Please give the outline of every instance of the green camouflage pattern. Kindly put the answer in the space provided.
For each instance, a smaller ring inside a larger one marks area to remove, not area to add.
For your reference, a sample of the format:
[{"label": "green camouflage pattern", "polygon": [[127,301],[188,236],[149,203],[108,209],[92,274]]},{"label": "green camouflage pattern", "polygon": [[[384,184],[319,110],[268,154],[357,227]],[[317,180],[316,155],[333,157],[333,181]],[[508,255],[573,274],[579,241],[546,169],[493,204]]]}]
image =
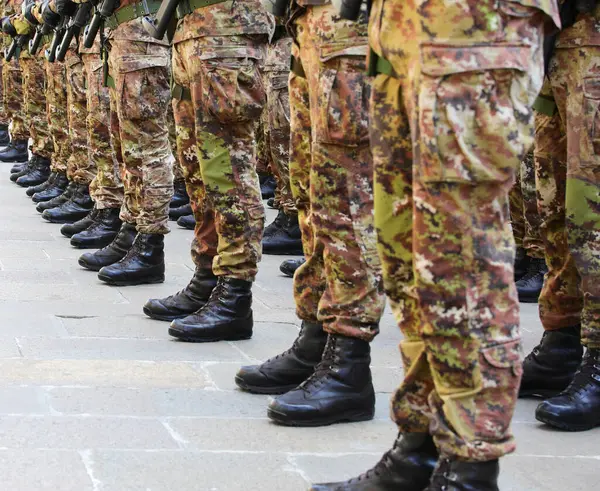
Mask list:
[{"label": "green camouflage pattern", "polygon": [[401,432],[431,432],[442,456],[474,461],[490,461],[514,450],[515,444],[510,427],[522,371],[518,303],[513,277],[514,245],[509,217],[508,195],[520,163],[533,143],[533,112],[531,107],[542,84],[543,62],[541,42],[547,12],[557,23],[558,13],[555,1],[421,0],[414,2],[376,0],[371,8],[369,34],[371,48],[390,63],[393,74],[380,73],[373,81],[371,104],[371,144],[375,168],[375,220],[386,291],[404,338],[400,345],[405,377],[392,399],[392,415]]},{"label": "green camouflage pattern", "polygon": [[294,291],[297,313],[301,320],[322,322],[326,331],[369,341],[378,333],[378,325],[384,306],[380,262],[377,254],[373,215],[373,167],[368,138],[368,104],[370,85],[365,73],[365,56],[367,51],[366,22],[356,23],[342,20],[333,5],[307,7],[294,21],[293,28],[298,35],[292,53],[302,64],[306,79],[292,72],[289,85],[290,97],[291,139],[290,171],[292,188],[300,216],[306,261],[294,274]]},{"label": "green camouflage pattern", "polygon": [[66,69],[64,63],[58,62],[51,63],[46,60],[45,64],[47,89],[46,87],[47,113],[50,133],[52,137],[54,148],[51,167],[52,171],[66,173],[70,152],[70,144],[67,102]]},{"label": "green camouflage pattern", "polygon": [[3,105],[6,116],[11,122],[10,132],[12,140],[27,140],[29,137],[29,128],[26,119],[24,103],[22,71],[17,61],[13,59],[8,63],[3,61],[2,77],[4,90],[3,95]]}]

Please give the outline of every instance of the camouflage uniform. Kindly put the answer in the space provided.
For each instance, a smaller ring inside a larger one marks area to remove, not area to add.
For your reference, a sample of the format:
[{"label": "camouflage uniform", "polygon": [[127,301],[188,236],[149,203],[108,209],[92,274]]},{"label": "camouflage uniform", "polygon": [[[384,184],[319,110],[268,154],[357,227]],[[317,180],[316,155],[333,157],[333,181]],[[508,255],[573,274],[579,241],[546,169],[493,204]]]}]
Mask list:
[{"label": "camouflage uniform", "polygon": [[[173,74],[176,84],[190,91],[191,102],[177,96],[173,103],[177,128],[177,134],[187,187],[197,223],[192,255],[197,265],[211,263],[214,275],[250,281],[254,279],[260,257],[264,214],[255,165],[255,122],[262,112],[266,100],[257,62],[263,58],[267,34],[273,30],[275,24],[262,9],[257,0],[237,0],[223,2],[194,10],[179,21],[173,43]],[[197,148],[197,161],[192,155]]]},{"label": "camouflage uniform", "polygon": [[[51,167],[51,171],[66,173],[70,152],[70,144],[68,118],[68,113],[66,79],[66,70],[64,64],[57,61],[53,63],[46,61],[45,64],[47,88],[46,92],[47,106],[47,113],[50,133],[52,137],[54,148]],[[39,49],[44,52],[44,46]]]},{"label": "camouflage uniform", "polygon": [[109,89],[104,85],[103,64],[100,55],[100,40],[98,38],[91,48],[85,48],[80,41],[79,52],[83,63],[86,86],[87,101],[86,106],[87,111],[86,120],[88,151],[91,167],[96,169],[96,173],[90,185],[90,193],[97,209],[120,208],[123,202],[123,184],[121,178],[121,170],[116,155],[116,149],[111,146],[109,125],[110,117],[110,102]]},{"label": "camouflage uniform", "polygon": [[594,15],[581,16],[575,24],[560,33],[550,65],[548,80],[542,95],[555,100],[558,111],[553,116],[538,114],[536,118],[536,135],[535,160],[538,184],[539,209],[542,215],[541,234],[544,242],[549,273],[539,301],[542,324],[547,331],[581,324],[582,343],[590,348],[600,348],[600,261],[598,257],[600,218],[600,200],[598,171],[600,164],[600,68],[598,62],[600,54],[600,7]]},{"label": "camouflage uniform", "polygon": [[297,314],[305,322],[323,322],[325,331],[370,341],[378,332],[378,324],[384,305],[380,268],[373,225],[373,169],[368,137],[368,102],[370,87],[365,72],[365,55],[367,51],[367,25],[364,17],[359,23],[341,20],[332,4],[316,5],[311,0],[310,5],[300,6],[292,25],[297,37],[291,51],[296,61],[289,81],[291,128],[291,148],[290,167],[291,183],[298,210],[306,261],[296,272],[293,280]]},{"label": "camouflage uniform", "polygon": [[471,461],[490,461],[514,450],[515,444],[509,428],[521,377],[519,311],[513,276],[514,244],[509,219],[508,195],[521,159],[533,144],[533,112],[531,107],[543,81],[542,27],[549,14],[558,26],[557,4],[551,0],[498,1],[494,0],[420,0],[416,2],[375,0],[371,12],[369,38],[374,54],[372,64],[378,67],[371,98],[371,143],[375,164],[375,220],[386,291],[405,337],[400,346],[406,378],[392,399],[392,414],[401,432],[431,432],[441,455]]},{"label": "camouflage uniform", "polygon": [[[167,42],[157,40],[148,35],[143,26],[141,18],[137,18],[117,26],[108,36],[109,50],[108,62],[110,75],[114,80],[114,87],[110,87],[110,100],[111,116],[110,127],[112,144],[124,169],[124,199],[120,216],[123,221],[137,226],[137,231],[146,234],[166,234],[169,230],[167,225],[169,204],[173,191],[173,178],[172,169],[174,161],[168,138],[167,109],[170,101],[169,74],[169,48]],[[129,0],[120,2],[120,9],[135,2]]]}]

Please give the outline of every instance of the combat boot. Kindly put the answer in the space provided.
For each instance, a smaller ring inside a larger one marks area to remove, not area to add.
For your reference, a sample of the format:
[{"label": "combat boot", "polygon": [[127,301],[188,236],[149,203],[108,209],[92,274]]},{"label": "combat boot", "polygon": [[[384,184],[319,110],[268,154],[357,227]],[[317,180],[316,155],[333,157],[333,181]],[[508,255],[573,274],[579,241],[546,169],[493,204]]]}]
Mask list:
[{"label": "combat boot", "polygon": [[32,159],[32,164],[28,173],[20,177],[16,181],[17,185],[24,187],[34,186],[45,182],[50,176],[50,169],[51,161],[49,159],[36,155]]},{"label": "combat boot", "polygon": [[588,348],[581,364],[569,386],[560,394],[546,400],[540,404],[536,410],[536,420],[566,431],[585,431],[600,425],[600,349],[594,348]]},{"label": "combat boot", "polygon": [[196,223],[195,219],[193,215],[184,215],[177,220],[177,224],[181,227],[190,230],[194,230],[195,228]]},{"label": "combat boot", "polygon": [[430,435],[426,433],[408,433],[399,434],[391,450],[385,453],[378,463],[372,468],[364,473],[347,481],[334,483],[314,484],[309,491],[423,491],[429,483],[438,459],[438,452]]},{"label": "combat boot", "polygon": [[194,342],[211,342],[223,340],[235,340],[248,339],[252,336],[253,319],[251,306],[252,302],[251,282],[233,278],[219,277],[217,283],[205,305],[195,313],[180,319],[176,319],[172,322],[168,331],[170,335],[183,341]]},{"label": "combat boot", "polygon": [[11,181],[16,183],[18,179],[29,174],[33,170],[35,166],[37,161],[37,156],[33,154],[31,158],[21,166],[21,170],[18,172],[11,173],[10,178]]},{"label": "combat boot", "polygon": [[31,197],[35,194],[44,190],[51,186],[57,176],[57,172],[52,171],[49,176],[47,180],[40,184],[33,186],[28,187],[26,191],[27,196]]},{"label": "combat boot", "polygon": [[136,226],[124,222],[114,240],[107,246],[99,250],[92,253],[85,253],[81,255],[78,261],[79,265],[87,269],[94,271],[99,271],[104,267],[116,263],[125,257],[132,245],[137,233]]},{"label": "combat boot", "polygon": [[184,179],[178,179],[173,181],[174,192],[170,202],[170,208],[177,208],[184,205],[188,204],[190,200],[188,196]]},{"label": "combat boot", "polygon": [[96,217],[99,212],[95,206],[85,217],[77,221],[72,223],[68,223],[63,225],[60,230],[62,235],[68,238],[70,238],[74,235],[83,231],[92,226],[95,221]]},{"label": "combat boot", "polygon": [[5,146],[10,144],[10,139],[9,128],[7,124],[0,124],[0,146]]},{"label": "combat boot", "polygon": [[98,210],[96,214],[93,218],[93,222],[86,228],[72,235],[70,243],[74,247],[83,249],[100,248],[107,246],[114,240],[122,225],[122,222],[119,216],[120,212],[120,208],[110,208],[106,209]]},{"label": "combat boot", "polygon": [[567,387],[572,380],[581,362],[583,354],[583,348],[580,341],[580,326],[576,326],[545,332],[539,345],[534,348],[530,354],[525,357],[523,364],[523,373],[519,393],[520,397],[534,396],[549,397],[558,394]]},{"label": "combat boot", "polygon": [[138,233],[134,240],[132,247],[130,248],[125,257],[118,262],[108,266],[103,267],[98,274],[99,279],[110,285],[119,286],[128,286],[146,284],[162,283],[165,279],[164,238],[164,234],[154,234]]},{"label": "combat boot", "polygon": [[425,488],[425,491],[499,491],[498,485],[499,463],[497,459],[488,461],[476,462],[470,462],[447,458],[443,458],[439,460],[432,477],[429,486]]},{"label": "combat boot", "polygon": [[27,162],[20,163],[13,165],[10,171],[11,175],[12,174],[18,173],[22,171],[28,166],[29,162],[30,161],[25,161]]},{"label": "combat boot", "polygon": [[373,418],[375,409],[375,397],[370,368],[370,346],[367,341],[335,334],[329,334],[322,358],[312,375],[296,388],[273,400],[268,407],[268,417],[276,423],[291,426],[320,426],[343,422],[365,421]]},{"label": "combat boot", "polygon": [[71,198],[66,202],[54,208],[46,210],[42,213],[42,217],[49,222],[62,224],[67,223],[72,223],[86,217],[95,205],[89,193],[89,189],[88,185],[78,185]]},{"label": "combat boot", "polygon": [[266,361],[260,365],[244,366],[236,373],[235,381],[239,388],[252,393],[265,394],[282,394],[295,388],[312,375],[316,366],[321,359],[327,339],[327,335],[323,330],[322,324],[303,321],[299,334],[290,348],[284,352]]},{"label": "combat boot", "polygon": [[545,275],[548,271],[544,258],[528,258],[528,264],[527,271],[516,283],[520,303],[537,303],[544,284]]},{"label": "combat boot", "polygon": [[260,186],[262,199],[268,199],[275,196],[275,192],[276,186],[276,182],[274,177],[270,175],[265,175],[260,177]]},{"label": "combat boot", "polygon": [[42,214],[45,210],[54,208],[63,204],[70,200],[76,191],[78,186],[75,182],[69,182],[63,193],[47,201],[40,201],[37,205],[35,210]]},{"label": "combat boot", "polygon": [[516,249],[514,265],[514,278],[515,282],[519,280],[526,274],[528,266],[529,261],[529,257],[527,256],[526,251],[523,247],[517,247]]},{"label": "combat boot", "polygon": [[267,206],[272,209],[279,210],[279,206],[278,205],[275,201],[275,197],[272,197],[267,200]]},{"label": "combat boot", "polygon": [[151,299],[147,301],[143,308],[144,313],[151,318],[164,321],[171,321],[175,319],[185,317],[201,309],[207,302],[211,294],[217,283],[217,279],[211,269],[197,267],[191,280],[187,286],[175,294],[162,299]]},{"label": "combat boot", "polygon": [[169,218],[174,221],[176,221],[182,216],[189,215],[193,214],[193,212],[190,204],[189,203],[176,208],[171,208],[169,211]]},{"label": "combat boot", "polygon": [[5,162],[25,162],[29,160],[28,145],[28,140],[12,140],[5,149],[0,152],[0,161]]},{"label": "combat boot", "polygon": [[265,229],[265,234],[262,241],[262,252],[265,254],[288,255],[303,255],[301,235],[297,215],[287,215],[280,210],[280,215],[283,214],[283,218],[280,222],[280,227],[267,235]]},{"label": "combat boot", "polygon": [[284,275],[289,277],[293,277],[296,271],[300,266],[307,261],[303,258],[299,258],[297,259],[289,259],[282,262],[279,269]]},{"label": "combat boot", "polygon": [[47,186],[46,188],[36,192],[32,196],[32,202],[37,203],[46,202],[58,197],[65,191],[69,184],[68,177],[67,179],[66,173],[58,172],[55,177],[52,183]]}]

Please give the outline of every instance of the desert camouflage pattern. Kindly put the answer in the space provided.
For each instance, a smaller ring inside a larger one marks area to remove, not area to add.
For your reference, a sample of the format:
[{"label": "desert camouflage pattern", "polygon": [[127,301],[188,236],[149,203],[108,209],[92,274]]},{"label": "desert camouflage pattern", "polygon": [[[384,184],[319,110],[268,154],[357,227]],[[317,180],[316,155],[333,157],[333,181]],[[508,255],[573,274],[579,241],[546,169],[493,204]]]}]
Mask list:
[{"label": "desert camouflage pattern", "polygon": [[[134,21],[120,25],[111,33],[108,59],[110,75],[114,78],[115,88],[111,88],[110,98],[112,118],[110,124],[112,147],[121,150],[117,158],[123,165],[124,200],[121,210],[121,220],[136,225],[139,233],[168,234],[168,217],[169,203],[173,193],[173,177],[172,170],[174,159],[168,138],[167,110],[170,100],[169,48],[163,44],[131,40],[133,28],[144,29]],[[146,34],[140,32],[140,39],[145,39]],[[121,28],[127,33],[120,37]]]},{"label": "desert camouflage pattern", "polygon": [[67,103],[66,70],[64,63],[58,62],[51,63],[46,60],[45,64],[46,78],[46,88],[47,114],[50,133],[53,141],[54,149],[51,166],[51,171],[65,173],[67,172],[67,165],[71,151],[70,146],[69,127]]},{"label": "desert camouflage pattern", "polygon": [[96,167],[96,174],[90,184],[90,192],[97,209],[120,208],[123,202],[123,185],[120,174],[122,170],[116,157],[117,151],[111,145],[109,124],[110,118],[110,100],[109,89],[104,84],[102,67],[103,63],[98,54],[85,51],[80,53],[83,64],[86,87],[86,121],[88,152],[90,169]]},{"label": "desert camouflage pattern", "polygon": [[514,450],[515,446],[510,427],[522,371],[518,303],[513,276],[514,244],[509,216],[508,196],[520,163],[533,143],[533,102],[542,85],[543,59],[541,50],[542,28],[549,16],[558,24],[558,13],[555,1],[423,0],[412,2],[375,0],[370,15],[369,39],[374,52],[386,58],[394,72],[378,74],[373,83],[371,103],[371,144],[375,166],[375,219],[385,287],[404,338],[400,345],[406,377],[392,399],[392,415],[401,432],[430,431],[442,455],[473,461],[492,460]]},{"label": "desert camouflage pattern", "polygon": [[541,235],[544,241],[549,272],[539,300],[540,315],[544,329],[554,329],[581,324],[582,345],[592,348],[600,348],[600,266],[598,229],[600,225],[600,183],[598,172],[600,165],[600,27],[600,8],[595,15],[581,16],[577,23],[560,34],[549,70],[548,83],[544,86],[546,96],[553,97],[558,110],[554,116],[536,115],[536,134],[535,161],[538,183],[538,207],[542,215]]},{"label": "desert camouflage pattern", "polygon": [[540,215],[538,211],[537,204],[535,173],[535,169],[533,157],[533,151],[529,151],[521,163],[515,184],[509,194],[510,212],[510,216],[516,247],[525,249],[529,257],[536,258],[544,258],[544,253],[543,243],[540,234]]},{"label": "desert camouflage pattern", "polygon": [[[222,37],[210,36],[190,38],[186,32],[180,32],[180,39],[187,39],[173,45],[173,75],[176,83],[191,90],[191,107],[183,101],[174,101],[174,107],[178,140],[187,188],[196,220],[196,235],[192,248],[192,255],[197,266],[213,254],[212,269],[216,275],[252,281],[256,275],[258,262],[261,256],[261,242],[264,223],[264,210],[261,200],[255,157],[255,123],[261,114],[266,100],[258,64],[264,55],[266,35],[258,36],[235,35]],[[181,21],[178,30],[185,26],[193,28],[187,19],[191,15],[200,22],[213,21],[210,17],[190,14]],[[194,147],[197,152],[197,162],[192,155]],[[202,30],[200,26],[196,26],[194,33]],[[240,2],[243,8],[247,2]]]},{"label": "desert camouflage pattern", "polygon": [[308,7],[294,22],[293,28],[297,36],[292,55],[301,61],[305,77],[292,72],[289,83],[292,143],[290,161],[291,184],[299,211],[306,262],[294,274],[294,290],[297,314],[302,320],[322,322],[326,331],[369,341],[378,333],[378,324],[384,305],[379,258],[377,254],[373,215],[373,168],[368,135],[368,104],[370,85],[365,73],[365,57],[367,50],[367,26],[365,22],[356,23],[342,20],[332,5]]}]

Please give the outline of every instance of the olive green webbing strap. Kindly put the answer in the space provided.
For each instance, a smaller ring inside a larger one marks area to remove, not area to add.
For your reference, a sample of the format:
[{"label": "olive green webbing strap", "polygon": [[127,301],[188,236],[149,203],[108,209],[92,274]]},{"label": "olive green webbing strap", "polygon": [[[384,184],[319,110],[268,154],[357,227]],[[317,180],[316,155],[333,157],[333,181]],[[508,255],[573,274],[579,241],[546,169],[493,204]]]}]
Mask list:
[{"label": "olive green webbing strap", "polygon": [[158,0],[145,0],[145,1],[134,3],[121,8],[114,12],[106,21],[105,26],[110,29],[114,29],[120,25],[140,17],[157,13],[161,5],[162,1]]},{"label": "olive green webbing strap", "polygon": [[223,3],[228,0],[182,0],[179,4],[177,8],[177,18],[180,19],[193,12],[198,9],[202,8],[219,3]]},{"label": "olive green webbing strap", "polygon": [[533,105],[533,109],[539,113],[549,116],[553,116],[557,111],[557,107],[556,103],[553,98],[546,96],[542,95],[538,95]]}]

